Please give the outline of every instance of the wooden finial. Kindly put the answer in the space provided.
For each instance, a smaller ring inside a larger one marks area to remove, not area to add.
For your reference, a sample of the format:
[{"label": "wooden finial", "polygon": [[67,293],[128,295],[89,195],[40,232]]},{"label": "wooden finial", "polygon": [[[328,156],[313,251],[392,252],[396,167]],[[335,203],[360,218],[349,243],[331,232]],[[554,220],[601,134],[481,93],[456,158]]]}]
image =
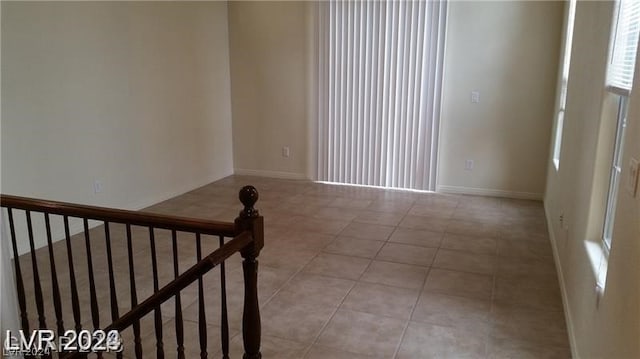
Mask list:
[{"label": "wooden finial", "polygon": [[259,212],[254,207],[259,197],[259,193],[255,187],[248,185],[242,188],[239,192],[239,198],[243,205],[244,205],[244,209],[239,214],[240,218],[250,218],[259,216]]}]

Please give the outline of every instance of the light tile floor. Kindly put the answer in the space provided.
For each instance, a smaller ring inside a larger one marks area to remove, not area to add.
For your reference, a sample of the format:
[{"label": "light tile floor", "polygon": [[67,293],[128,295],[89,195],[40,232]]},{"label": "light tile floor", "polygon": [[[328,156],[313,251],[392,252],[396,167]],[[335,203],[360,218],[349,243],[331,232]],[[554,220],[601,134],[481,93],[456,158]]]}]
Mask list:
[{"label": "light tile floor", "polygon": [[[268,358],[569,358],[570,354],[560,294],[542,204],[534,201],[423,193],[239,176],[231,176],[146,209],[158,213],[232,221],[241,208],[236,193],[246,183],[256,186],[261,196],[256,206],[265,218],[265,247],[260,256],[259,289],[262,320],[262,354]],[[241,358],[242,273],[238,254],[226,264],[232,358]],[[100,325],[111,322],[103,228],[98,226],[90,232],[100,298]],[[120,314],[130,307],[128,263],[123,226],[111,225]],[[143,299],[153,292],[148,234],[144,228],[133,228],[138,298]],[[215,269],[204,277],[207,296],[208,351],[219,357],[219,272]],[[187,358],[199,357],[197,288],[194,284],[181,293]],[[87,271],[83,237],[74,236],[74,250],[80,250],[74,261],[81,292],[81,322],[91,328]],[[173,278],[171,239],[169,233],[156,231],[161,286]],[[173,299],[162,306],[164,348],[168,356],[175,356],[175,305]],[[195,246],[193,236],[179,235],[179,266],[181,272],[195,263]],[[152,314],[142,322],[144,357],[156,357]],[[46,294],[50,289],[48,254],[41,249],[37,255]],[[57,242],[54,247],[59,273],[68,279],[64,242]],[[68,281],[61,280],[65,324],[72,323]],[[134,357],[130,330],[125,332],[125,357]],[[204,238],[205,254],[216,249],[217,238]],[[36,313],[31,286],[27,287],[31,314]],[[48,319],[54,316],[50,300],[45,303]],[[30,267],[30,257],[21,257],[23,267]],[[28,284],[32,274],[25,273]]]}]

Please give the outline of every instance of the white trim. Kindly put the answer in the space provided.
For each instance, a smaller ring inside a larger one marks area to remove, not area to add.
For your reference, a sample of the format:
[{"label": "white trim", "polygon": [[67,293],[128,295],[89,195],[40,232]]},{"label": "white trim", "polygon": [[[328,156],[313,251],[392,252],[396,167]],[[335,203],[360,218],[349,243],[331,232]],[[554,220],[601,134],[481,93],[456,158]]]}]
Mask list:
[{"label": "white trim", "polygon": [[307,94],[307,167],[307,178],[314,179],[318,179],[318,109],[319,103],[318,99],[319,93],[318,87],[320,83],[318,70],[319,66],[318,52],[319,42],[319,3],[313,2],[307,4],[307,18],[308,22],[307,31]]},{"label": "white trim", "polygon": [[562,264],[560,259],[553,227],[549,224],[554,223],[545,201],[544,203],[544,209],[546,218],[548,225],[548,229],[557,275],[560,287],[566,324],[569,340],[572,358],[579,359],[580,357],[577,347],[576,340],[569,302],[562,268]]},{"label": "white trim", "polygon": [[308,179],[307,175],[303,173],[286,172],[278,171],[261,170],[239,169],[234,169],[234,174],[237,175],[256,176],[274,178],[283,179],[304,180]]},{"label": "white trim", "polygon": [[612,85],[608,85],[605,87],[606,91],[607,91],[615,94],[621,96],[629,97],[631,93],[632,92],[628,89],[623,88]]},{"label": "white trim", "polygon": [[446,67],[447,41],[449,10],[449,3],[445,1],[441,3],[440,16],[438,23],[438,30],[440,39],[437,46],[441,46],[441,50],[437,52],[437,54],[440,70],[436,77],[438,78],[435,88],[437,92],[437,102],[434,103],[435,108],[433,119],[433,127],[430,162],[428,190],[434,192],[438,186],[438,182],[440,153],[440,141],[442,133],[441,129],[444,101],[444,83]]},{"label": "white trim", "polygon": [[443,37],[442,60],[442,68],[441,73],[442,77],[438,107],[437,120],[438,125],[436,138],[437,144],[435,148],[435,166],[432,173],[434,187],[436,191],[441,186],[439,185],[440,179],[440,165],[442,149],[442,141],[439,140],[443,138],[443,130],[444,126],[442,126],[443,120],[442,120],[444,113],[444,100],[445,86],[444,79],[447,78],[447,54],[449,26],[450,7],[448,1],[445,5],[445,17],[443,30],[444,32]]},{"label": "white trim", "polygon": [[438,185],[437,188],[437,192],[456,194],[474,195],[485,196],[500,197],[520,199],[543,200],[543,194],[541,193],[510,191],[494,189],[478,188],[458,186]]}]

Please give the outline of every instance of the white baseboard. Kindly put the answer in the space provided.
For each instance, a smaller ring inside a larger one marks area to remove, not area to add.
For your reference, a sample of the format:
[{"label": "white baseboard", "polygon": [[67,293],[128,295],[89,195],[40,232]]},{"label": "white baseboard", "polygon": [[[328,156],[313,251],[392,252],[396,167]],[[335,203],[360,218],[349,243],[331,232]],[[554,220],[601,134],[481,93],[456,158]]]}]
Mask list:
[{"label": "white baseboard", "polygon": [[542,193],[521,192],[515,191],[509,191],[493,189],[478,188],[458,186],[438,185],[437,188],[437,192],[441,192],[455,194],[475,195],[484,196],[501,197],[519,199],[542,200],[543,196]]},{"label": "white baseboard", "polygon": [[[566,288],[562,266],[559,255],[555,234],[552,226],[548,225],[548,230],[552,248],[557,275],[560,287],[562,300],[570,346],[572,358],[576,359],[580,358],[577,348],[574,329]],[[544,206],[545,215],[548,223],[554,223],[551,214],[550,214],[545,201]]]},{"label": "white baseboard", "polygon": [[282,179],[303,180],[308,179],[307,175],[302,173],[286,172],[276,171],[258,170],[242,169],[234,168],[234,174],[237,175],[258,176],[265,177]]}]

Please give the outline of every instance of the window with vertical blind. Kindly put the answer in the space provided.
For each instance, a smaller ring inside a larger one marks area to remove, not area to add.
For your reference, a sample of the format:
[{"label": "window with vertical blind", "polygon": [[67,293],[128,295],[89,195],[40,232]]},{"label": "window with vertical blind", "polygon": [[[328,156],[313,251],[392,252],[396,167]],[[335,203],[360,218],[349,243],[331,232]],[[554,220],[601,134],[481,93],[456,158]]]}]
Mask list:
[{"label": "window with vertical blind", "polygon": [[331,1],[319,4],[318,131],[318,179],[322,181],[425,190],[434,190],[437,152],[438,121],[442,78],[446,2],[433,1]]}]

